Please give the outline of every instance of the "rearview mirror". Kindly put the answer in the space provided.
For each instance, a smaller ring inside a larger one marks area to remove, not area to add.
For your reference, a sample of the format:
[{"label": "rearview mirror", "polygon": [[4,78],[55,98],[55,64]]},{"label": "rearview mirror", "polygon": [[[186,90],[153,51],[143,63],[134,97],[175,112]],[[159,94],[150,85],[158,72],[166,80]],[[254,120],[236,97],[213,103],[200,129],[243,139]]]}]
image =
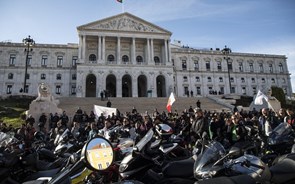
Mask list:
[{"label": "rearview mirror", "polygon": [[114,157],[113,148],[111,143],[106,139],[102,137],[96,137],[87,142],[84,146],[82,150],[82,155],[85,159],[86,165],[89,169],[97,171],[106,169],[112,164]]}]

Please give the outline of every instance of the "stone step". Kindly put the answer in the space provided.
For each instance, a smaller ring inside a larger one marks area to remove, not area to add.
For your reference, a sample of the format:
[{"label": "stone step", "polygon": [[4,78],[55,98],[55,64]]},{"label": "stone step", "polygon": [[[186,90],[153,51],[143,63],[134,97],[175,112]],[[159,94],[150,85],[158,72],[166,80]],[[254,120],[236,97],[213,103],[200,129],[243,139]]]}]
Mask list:
[{"label": "stone step", "polygon": [[[156,107],[159,112],[163,111],[167,112],[166,107],[168,99],[167,97],[163,98],[147,98],[149,97],[138,98],[132,97],[134,98],[109,98],[112,104],[111,107],[116,108],[122,113],[131,112],[133,105],[139,113],[145,113],[146,111],[151,114]],[[108,100],[103,100],[102,102],[100,98],[89,97],[87,98],[71,97],[63,97],[58,99],[60,103],[59,103],[58,107],[67,112],[68,116],[73,117],[76,111],[79,107],[88,114],[92,111],[95,105],[106,106]],[[222,105],[218,104],[212,100],[208,98],[202,97],[178,97],[172,106],[173,113],[176,109],[180,113],[185,109],[189,109],[191,105],[194,109],[196,106],[196,102],[199,100],[201,103],[201,108],[204,110],[214,111],[229,110],[228,108]]]}]

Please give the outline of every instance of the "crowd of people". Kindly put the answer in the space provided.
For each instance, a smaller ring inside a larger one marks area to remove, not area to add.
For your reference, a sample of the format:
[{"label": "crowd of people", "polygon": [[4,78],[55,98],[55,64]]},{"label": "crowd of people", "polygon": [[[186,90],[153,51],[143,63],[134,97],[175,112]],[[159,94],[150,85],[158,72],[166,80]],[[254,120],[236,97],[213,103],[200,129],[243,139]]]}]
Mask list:
[{"label": "crowd of people", "polygon": [[[43,113],[37,121],[33,117],[29,115],[26,119],[25,123],[21,125],[18,129],[14,129],[4,123],[0,123],[0,131],[5,132],[13,131],[24,139],[27,147],[34,141],[34,133],[39,130],[52,139],[58,134],[69,129],[74,137],[78,140],[86,141],[99,134],[108,138],[108,132],[115,126],[121,126],[121,136],[131,138],[135,140],[140,140],[146,133],[149,129],[160,123],[169,124],[173,129],[175,135],[181,132],[188,146],[192,146],[199,138],[211,140],[214,139],[226,139],[231,144],[244,140],[247,133],[246,126],[252,127],[258,130],[261,135],[267,137],[272,130],[282,122],[289,123],[295,129],[295,115],[293,109],[286,109],[282,108],[277,112],[271,109],[264,108],[259,111],[254,109],[250,111],[239,110],[235,109],[231,112],[225,112],[224,110],[220,112],[212,112],[200,109],[200,104],[197,104],[198,107],[194,108],[191,106],[179,113],[176,109],[174,112],[167,113],[164,111],[160,113],[156,108],[150,115],[147,111],[143,114],[138,113],[134,106],[130,112],[113,114],[106,117],[102,114],[97,117],[92,110],[89,114],[79,108],[76,112],[71,122],[65,111],[61,114],[49,114],[48,117]],[[37,123],[38,129],[34,128]]]}]

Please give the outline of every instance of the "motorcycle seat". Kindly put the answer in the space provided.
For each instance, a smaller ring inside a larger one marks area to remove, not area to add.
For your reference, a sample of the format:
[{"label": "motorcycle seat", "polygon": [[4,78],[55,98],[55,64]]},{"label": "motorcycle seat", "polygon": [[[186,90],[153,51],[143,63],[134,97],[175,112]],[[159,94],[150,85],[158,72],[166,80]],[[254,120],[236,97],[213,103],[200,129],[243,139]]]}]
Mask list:
[{"label": "motorcycle seat", "polygon": [[236,176],[230,177],[225,177],[225,176],[209,179],[198,181],[194,183],[196,184],[256,184],[256,181],[251,176],[247,175],[240,175]]},{"label": "motorcycle seat", "polygon": [[270,170],[272,175],[272,182],[277,183],[286,183],[289,181],[294,181],[295,179],[295,174],[294,176],[295,170],[295,161],[292,159],[288,158],[284,158],[277,163],[271,167],[270,166]]},{"label": "motorcycle seat", "polygon": [[162,169],[162,172],[165,177],[172,177],[187,178],[191,178],[194,176],[193,173],[193,168],[195,160],[191,157],[190,158],[182,160],[170,162]]}]

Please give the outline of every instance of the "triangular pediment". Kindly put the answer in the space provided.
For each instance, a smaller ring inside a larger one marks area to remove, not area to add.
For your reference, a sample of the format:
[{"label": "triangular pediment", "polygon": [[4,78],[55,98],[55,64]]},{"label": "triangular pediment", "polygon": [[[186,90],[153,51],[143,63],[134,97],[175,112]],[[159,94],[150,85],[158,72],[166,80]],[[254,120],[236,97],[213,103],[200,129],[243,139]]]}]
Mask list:
[{"label": "triangular pediment", "polygon": [[105,30],[110,31],[108,30],[117,31],[140,32],[151,33],[156,33],[167,34],[171,35],[172,33],[166,30],[146,21],[129,13],[126,12],[118,15],[107,18],[93,22],[77,27],[79,31],[85,30],[84,31],[90,30],[88,31],[101,30]]}]

